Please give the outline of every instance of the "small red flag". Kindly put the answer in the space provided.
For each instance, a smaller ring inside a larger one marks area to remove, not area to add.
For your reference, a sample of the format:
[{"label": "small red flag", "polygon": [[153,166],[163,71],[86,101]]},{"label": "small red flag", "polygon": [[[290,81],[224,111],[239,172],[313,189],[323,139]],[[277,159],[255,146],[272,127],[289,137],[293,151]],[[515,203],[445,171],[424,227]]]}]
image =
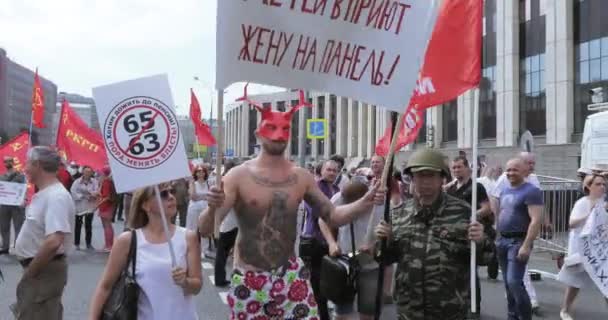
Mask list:
[{"label": "small red flag", "polygon": [[[13,158],[15,170],[23,172],[27,158],[27,152],[29,148],[29,135],[27,132],[23,132],[6,143],[0,146],[0,158],[9,157]],[[6,173],[6,168],[2,165],[0,168],[0,175]]]},{"label": "small red flag", "polygon": [[[405,118],[399,132],[399,134],[395,150],[399,150],[405,146],[415,141],[424,122],[423,113],[426,111],[418,109],[415,105],[410,105],[405,114],[401,115]],[[388,155],[392,136],[391,135],[392,127],[388,126],[383,135],[378,142],[375,150],[376,154],[384,157]]]},{"label": "small red flag", "polygon": [[104,142],[100,134],[88,126],[71,107],[64,98],[62,106],[56,142],[57,148],[60,152],[67,160],[74,161],[81,165],[87,165],[96,170],[100,170],[108,165],[108,161],[104,146]]},{"label": "small red flag", "polygon": [[31,120],[34,126],[38,128],[44,128],[44,95],[43,91],[38,74],[38,70],[36,69],[34,81],[33,91],[32,98],[32,115]]},{"label": "small red flag", "polygon": [[212,146],[216,144],[216,140],[212,134],[210,127],[201,120],[201,114],[200,105],[197,98],[194,93],[192,89],[191,90],[190,117],[195,129],[195,134],[199,145]]}]

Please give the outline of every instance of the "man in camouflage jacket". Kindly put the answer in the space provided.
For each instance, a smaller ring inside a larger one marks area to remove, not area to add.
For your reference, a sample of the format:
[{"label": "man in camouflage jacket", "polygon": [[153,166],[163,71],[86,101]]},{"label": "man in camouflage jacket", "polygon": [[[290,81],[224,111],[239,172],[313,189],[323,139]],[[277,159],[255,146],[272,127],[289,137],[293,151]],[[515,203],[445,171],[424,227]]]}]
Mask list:
[{"label": "man in camouflage jacket", "polygon": [[388,240],[387,250],[383,254],[390,262],[398,262],[396,274],[394,298],[397,307],[399,320],[461,320],[466,319],[470,305],[470,285],[469,281],[470,241],[481,241],[483,237],[483,227],[478,222],[470,223],[471,208],[466,202],[445,194],[442,190],[443,177],[447,175],[448,168],[441,153],[430,150],[423,150],[412,155],[405,170],[413,178],[415,197],[392,209],[391,214],[393,224],[381,223],[376,229],[377,236]]}]

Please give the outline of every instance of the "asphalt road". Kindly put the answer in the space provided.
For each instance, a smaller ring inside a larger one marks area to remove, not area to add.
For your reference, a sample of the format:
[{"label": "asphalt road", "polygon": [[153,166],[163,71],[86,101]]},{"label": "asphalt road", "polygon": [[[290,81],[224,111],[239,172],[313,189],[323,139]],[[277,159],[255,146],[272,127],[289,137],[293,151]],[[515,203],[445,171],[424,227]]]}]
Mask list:
[{"label": "asphalt road", "polygon": [[[66,320],[81,320],[86,318],[89,301],[107,259],[107,254],[90,251],[75,251],[69,258],[69,277],[63,300]],[[226,289],[218,289],[212,284],[213,268],[212,261],[205,259],[202,262],[204,277],[204,286],[202,291],[196,299],[199,316],[201,320],[212,320],[227,319],[228,309],[226,303]],[[487,280],[483,269],[481,273],[482,289],[482,319],[489,320],[506,319],[506,302],[504,288],[502,282],[498,281]],[[15,289],[21,274],[21,268],[13,256],[0,256],[0,265],[6,280],[0,284],[0,320],[14,319],[7,307],[15,301]],[[559,309],[565,286],[544,276],[543,280],[535,283],[544,317],[538,319],[559,319]],[[573,314],[575,319],[592,320],[603,320],[608,319],[608,307],[596,289],[583,290],[577,301]],[[532,262],[532,269],[538,268],[549,273],[556,273],[555,266],[551,261],[539,253]],[[103,239],[100,223],[97,218],[94,223],[93,245],[97,248],[102,247]],[[395,311],[393,306],[384,307],[382,319],[395,319]],[[114,225],[117,231],[122,230],[122,223]]]}]

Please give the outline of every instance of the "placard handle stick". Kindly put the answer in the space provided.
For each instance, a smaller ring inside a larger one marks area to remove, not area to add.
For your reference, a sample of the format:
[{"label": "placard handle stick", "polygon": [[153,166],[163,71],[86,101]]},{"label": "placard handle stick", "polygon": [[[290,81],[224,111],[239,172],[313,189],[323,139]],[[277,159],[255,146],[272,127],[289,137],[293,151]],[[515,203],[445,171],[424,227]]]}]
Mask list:
[{"label": "placard handle stick", "polygon": [[[222,164],[224,156],[224,130],[223,119],[224,111],[223,113],[224,99],[224,89],[220,88],[217,92],[217,96],[218,102],[217,106],[218,110],[217,119],[217,125],[218,129],[217,136],[216,168],[216,185],[218,188],[221,187],[222,179]],[[216,214],[214,221],[214,236],[217,240],[219,238],[220,228],[221,221]]]},{"label": "placard handle stick", "polygon": [[171,236],[169,231],[167,219],[165,215],[165,212],[162,200],[160,195],[160,191],[158,187],[158,185],[154,186],[155,195],[160,211],[161,219],[163,227],[164,232],[167,239],[167,241],[169,248],[171,257],[172,267],[175,268],[176,266],[176,260],[174,248],[171,240]]}]

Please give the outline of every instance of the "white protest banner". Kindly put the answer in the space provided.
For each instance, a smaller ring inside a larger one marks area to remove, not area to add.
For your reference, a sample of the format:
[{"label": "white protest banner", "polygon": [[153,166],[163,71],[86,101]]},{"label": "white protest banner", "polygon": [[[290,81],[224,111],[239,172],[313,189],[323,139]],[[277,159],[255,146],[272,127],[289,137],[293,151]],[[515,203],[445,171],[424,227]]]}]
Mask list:
[{"label": "white protest banner", "polygon": [[8,182],[4,181],[0,181],[0,205],[18,206],[23,205],[27,189],[27,184]]},{"label": "white protest banner", "polygon": [[608,214],[603,206],[599,205],[592,211],[581,233],[581,243],[583,252],[583,263],[585,270],[605,297],[608,297]]},{"label": "white protest banner", "polygon": [[404,112],[413,91],[423,58],[439,9],[440,0],[357,0],[220,0],[218,4],[216,87],[220,90],[235,82],[247,81],[293,88],[302,88],[327,92],[356,99],[366,103],[381,105],[398,112]]},{"label": "white protest banner", "polygon": [[99,87],[92,89],[102,130],[102,134],[109,160],[116,189],[119,193],[184,177],[190,174],[187,158],[180,131],[167,76],[163,74]]}]

